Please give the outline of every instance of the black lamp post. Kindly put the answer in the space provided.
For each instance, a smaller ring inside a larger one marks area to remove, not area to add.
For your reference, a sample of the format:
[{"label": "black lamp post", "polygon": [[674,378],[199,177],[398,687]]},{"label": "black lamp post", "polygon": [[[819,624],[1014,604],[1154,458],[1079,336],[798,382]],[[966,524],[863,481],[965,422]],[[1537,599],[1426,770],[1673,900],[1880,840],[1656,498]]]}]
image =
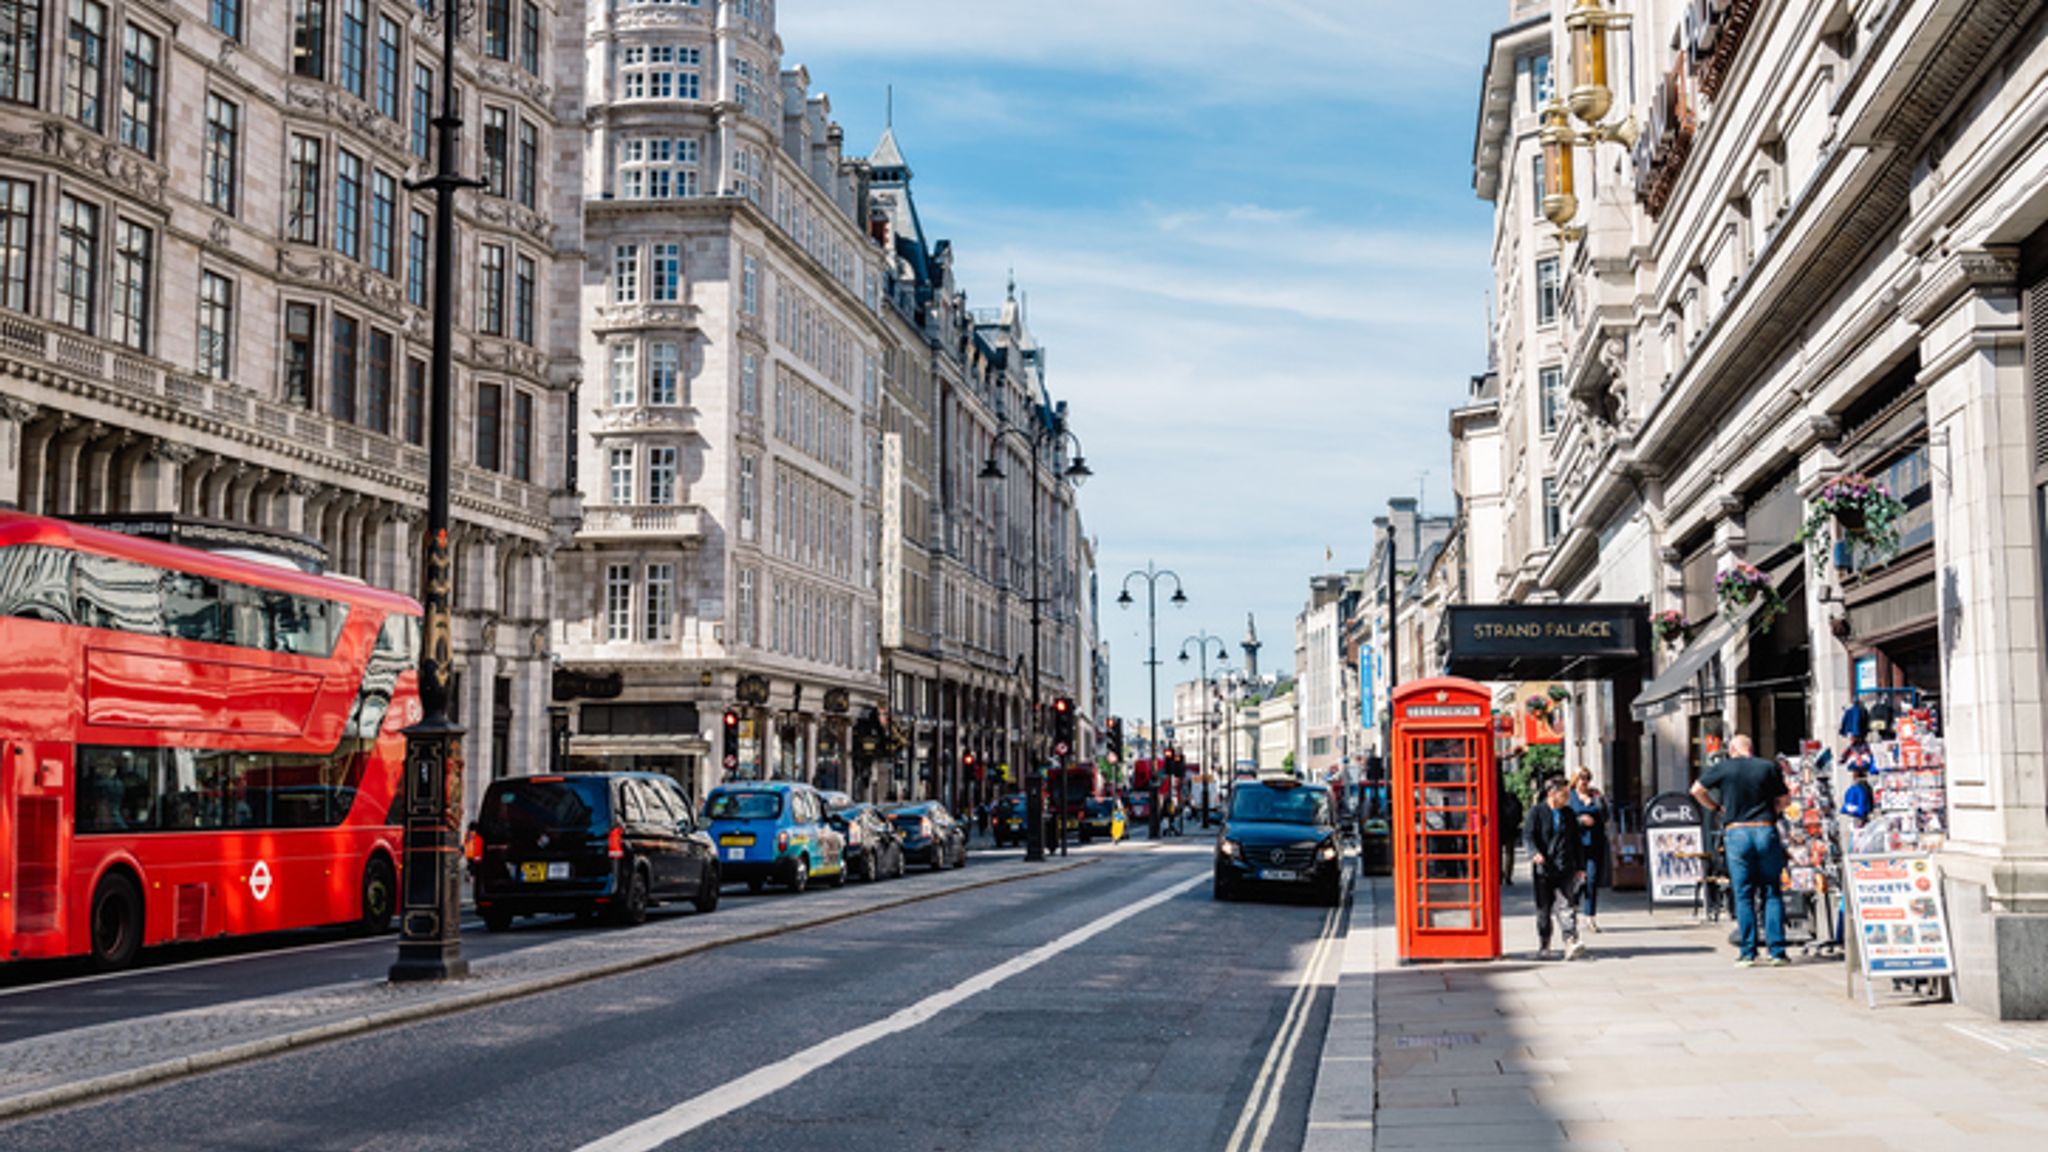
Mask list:
[{"label": "black lamp post", "polygon": [[1040,641],[1043,602],[1040,566],[1040,492],[1046,449],[1071,444],[1073,451],[1071,462],[1059,476],[1078,485],[1090,476],[1078,438],[1065,427],[1064,404],[1057,410],[1039,407],[1028,426],[1014,426],[1001,430],[990,442],[989,454],[977,478],[988,481],[1002,480],[1005,476],[996,456],[1004,440],[1014,437],[1026,445],[1030,457],[1031,593],[1030,716],[1027,731],[1025,779],[1026,810],[1025,859],[1030,862],[1044,860],[1044,817],[1041,760],[1039,749],[1041,700]]},{"label": "black lamp post", "polygon": [[1129,588],[1133,579],[1142,579],[1147,587],[1148,623],[1148,657],[1150,724],[1149,736],[1152,758],[1149,834],[1154,839],[1158,839],[1161,816],[1159,779],[1162,760],[1160,747],[1157,702],[1157,683],[1156,606],[1158,581],[1165,576],[1172,579],[1174,589],[1169,601],[1177,607],[1187,602],[1178,574],[1170,570],[1156,568],[1149,559],[1145,568],[1132,570],[1124,578],[1117,601],[1120,607],[1129,607],[1134,601]]},{"label": "black lamp post", "polygon": [[458,175],[460,115],[456,101],[455,64],[461,21],[459,4],[442,0],[435,6],[442,26],[443,56],[435,176],[406,186],[435,194],[432,315],[433,333],[429,404],[429,478],[422,575],[423,635],[418,681],[423,718],[407,730],[403,885],[398,956],[388,973],[393,982],[460,978],[467,975],[459,928],[459,822],[463,806],[463,728],[450,717],[449,700],[453,668],[451,558],[449,538],[452,441],[452,364],[454,304],[455,192],[484,184]]},{"label": "black lamp post", "polygon": [[1207,654],[1210,644],[1215,644],[1219,653],[1219,664],[1228,663],[1228,645],[1221,639],[1202,631],[1185,639],[1178,658],[1184,664],[1189,660],[1188,645],[1194,644],[1200,663],[1199,720],[1201,733],[1199,746],[1203,770],[1211,776],[1203,792],[1202,825],[1206,829],[1211,823],[1212,802],[1211,798],[1216,786],[1215,766],[1208,741],[1209,731],[1209,678],[1207,664]]}]

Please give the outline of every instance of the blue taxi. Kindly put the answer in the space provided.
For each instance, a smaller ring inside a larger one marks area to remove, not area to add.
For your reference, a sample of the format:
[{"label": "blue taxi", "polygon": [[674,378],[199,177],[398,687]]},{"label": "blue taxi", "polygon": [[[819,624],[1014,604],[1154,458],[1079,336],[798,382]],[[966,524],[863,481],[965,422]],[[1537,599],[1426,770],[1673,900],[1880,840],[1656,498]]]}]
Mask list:
[{"label": "blue taxi", "polygon": [[772,881],[801,893],[815,877],[836,886],[845,883],[844,836],[826,823],[827,810],[822,795],[805,783],[779,781],[727,783],[710,791],[702,809],[716,848],[721,874],[728,880],[745,881],[750,891],[758,891]]}]

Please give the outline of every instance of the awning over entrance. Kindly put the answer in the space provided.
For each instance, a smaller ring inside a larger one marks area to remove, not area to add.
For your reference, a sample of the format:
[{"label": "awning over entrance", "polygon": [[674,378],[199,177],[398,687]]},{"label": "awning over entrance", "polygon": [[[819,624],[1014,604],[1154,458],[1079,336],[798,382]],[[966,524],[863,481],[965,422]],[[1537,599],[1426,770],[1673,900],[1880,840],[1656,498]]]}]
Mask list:
[{"label": "awning over entrance", "polygon": [[1649,671],[1648,606],[1634,602],[1494,605],[1452,605],[1448,611],[1450,633],[1448,675],[1482,681],[1563,680],[1614,680],[1643,675]]},{"label": "awning over entrance", "polygon": [[[1654,678],[1632,702],[1631,713],[1638,721],[1647,720],[1676,711],[1682,705],[1682,698],[1701,669],[1718,655],[1735,632],[1736,623],[1723,616],[1718,617],[1688,645],[1665,670]],[[1753,609],[1753,605],[1737,618],[1746,623]]]}]

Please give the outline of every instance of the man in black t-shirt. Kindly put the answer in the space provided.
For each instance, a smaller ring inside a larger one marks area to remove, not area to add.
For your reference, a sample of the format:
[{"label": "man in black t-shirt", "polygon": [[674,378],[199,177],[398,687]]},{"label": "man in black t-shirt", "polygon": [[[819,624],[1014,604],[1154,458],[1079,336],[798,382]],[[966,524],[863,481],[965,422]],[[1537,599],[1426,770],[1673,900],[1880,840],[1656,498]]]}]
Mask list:
[{"label": "man in black t-shirt", "polygon": [[1762,893],[1764,904],[1764,933],[1771,967],[1790,965],[1785,949],[1781,879],[1786,866],[1786,853],[1777,831],[1777,818],[1790,800],[1782,769],[1773,761],[1755,757],[1749,736],[1739,734],[1730,739],[1730,757],[1710,767],[1690,789],[1694,799],[1723,817],[1725,852],[1738,923],[1740,954],[1737,967],[1753,967],[1757,961],[1756,891]]}]

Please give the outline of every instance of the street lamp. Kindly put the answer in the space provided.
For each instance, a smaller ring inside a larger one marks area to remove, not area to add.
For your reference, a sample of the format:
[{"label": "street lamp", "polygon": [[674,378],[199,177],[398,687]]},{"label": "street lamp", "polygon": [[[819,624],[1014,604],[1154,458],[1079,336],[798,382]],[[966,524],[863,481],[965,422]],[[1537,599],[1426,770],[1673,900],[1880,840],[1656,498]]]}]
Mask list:
[{"label": "street lamp", "polygon": [[1134,602],[1130,589],[1132,579],[1142,579],[1147,587],[1148,625],[1148,659],[1150,722],[1149,738],[1152,752],[1151,793],[1149,832],[1153,839],[1157,839],[1161,817],[1159,779],[1162,760],[1160,755],[1157,698],[1157,680],[1156,609],[1158,580],[1171,576],[1174,589],[1169,601],[1176,607],[1184,606],[1187,601],[1179,576],[1169,569],[1158,569],[1149,559],[1145,568],[1127,573],[1123,580],[1117,602],[1120,607],[1129,608]]},{"label": "street lamp", "polygon": [[1210,643],[1216,645],[1219,655],[1219,665],[1228,663],[1228,646],[1225,641],[1202,630],[1184,640],[1179,656],[1181,663],[1189,661],[1188,645],[1195,645],[1200,665],[1201,686],[1200,691],[1200,747],[1204,770],[1210,774],[1210,780],[1203,790],[1202,825],[1206,829],[1210,824],[1212,806],[1211,797],[1215,788],[1215,767],[1208,743],[1209,711],[1209,684],[1207,657]]},{"label": "street lamp", "polygon": [[1044,860],[1042,776],[1039,752],[1041,676],[1040,663],[1042,608],[1040,549],[1040,490],[1046,449],[1073,445],[1072,460],[1058,477],[1077,486],[1093,474],[1086,464],[1078,438],[1066,428],[1064,406],[1051,410],[1040,404],[1029,425],[1005,428],[991,440],[988,456],[977,478],[996,482],[1006,477],[996,457],[1003,441],[1013,436],[1028,446],[1031,463],[1031,617],[1031,713],[1027,733],[1025,860]]},{"label": "street lamp", "polygon": [[459,4],[441,0],[434,7],[443,29],[440,112],[433,122],[437,130],[437,171],[430,179],[408,182],[409,189],[435,193],[429,436],[429,480],[422,577],[423,632],[418,683],[423,718],[407,730],[403,889],[398,956],[388,973],[392,982],[461,978],[468,973],[460,942],[457,824],[462,810],[463,760],[461,742],[466,731],[449,715],[452,671],[452,581],[449,543],[454,292],[455,192],[484,184],[461,176],[457,169],[461,115],[456,99],[456,53],[461,21]]},{"label": "street lamp", "polygon": [[[1614,30],[1631,27],[1631,15],[1607,10],[1600,0],[1576,0],[1565,21],[1571,44],[1571,86],[1564,100],[1553,96],[1542,111],[1540,139],[1543,158],[1544,187],[1539,190],[1543,215],[1570,240],[1578,239],[1583,231],[1570,225],[1579,205],[1573,186],[1574,149],[1612,142],[1633,149],[1641,130],[1632,115],[1608,124],[1599,123],[1612,108],[1613,92],[1610,83],[1610,37]],[[1580,131],[1570,126],[1573,117],[1587,126]]]}]

